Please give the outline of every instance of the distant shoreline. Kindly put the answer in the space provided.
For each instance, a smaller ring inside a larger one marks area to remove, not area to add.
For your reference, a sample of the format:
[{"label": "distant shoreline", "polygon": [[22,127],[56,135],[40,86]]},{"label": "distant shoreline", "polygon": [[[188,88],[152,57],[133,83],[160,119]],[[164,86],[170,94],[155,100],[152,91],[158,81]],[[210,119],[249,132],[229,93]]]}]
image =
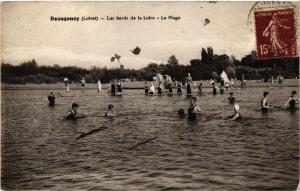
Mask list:
[{"label": "distant shoreline", "polygon": [[[26,85],[18,84],[8,84],[2,83],[1,86],[1,90],[66,90],[64,83],[50,84],[24,84]],[[123,82],[123,89],[126,90],[143,89],[144,87],[144,81],[136,81],[134,82]],[[247,88],[264,87],[272,87],[270,82],[264,83],[258,83],[257,80],[251,80],[247,81]],[[299,87],[299,79],[285,79],[282,84],[281,87]],[[97,90],[97,84],[87,83],[85,87],[85,90]],[[78,83],[76,84],[71,84],[70,87],[70,91],[75,90],[81,90],[82,86]],[[211,86],[210,81],[203,81],[203,88],[211,88]],[[109,84],[102,84],[102,88],[104,91],[108,88]],[[240,87],[240,81],[235,82],[235,87]],[[278,83],[274,83],[273,87],[278,87]],[[197,85],[199,85],[199,81],[197,81]]]}]

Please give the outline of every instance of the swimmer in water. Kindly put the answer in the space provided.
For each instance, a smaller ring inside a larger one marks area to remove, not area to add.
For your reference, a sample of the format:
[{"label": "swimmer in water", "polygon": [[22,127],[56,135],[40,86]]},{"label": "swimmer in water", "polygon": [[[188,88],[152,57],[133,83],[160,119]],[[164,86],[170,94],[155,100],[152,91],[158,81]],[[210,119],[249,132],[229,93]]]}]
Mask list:
[{"label": "swimmer in water", "polygon": [[107,117],[116,117],[116,115],[114,111],[114,105],[113,104],[109,104],[108,106],[108,110],[105,115]]},{"label": "swimmer in water", "polygon": [[268,102],[269,92],[264,92],[263,95],[264,96],[262,100],[261,101],[262,112],[267,112],[268,110],[274,108],[270,106],[269,107]]},{"label": "swimmer in water", "polygon": [[188,111],[189,117],[195,118],[197,113],[200,113],[201,111],[201,110],[197,104],[197,99],[196,97],[192,97],[191,100],[190,107],[189,105]]},{"label": "swimmer in water", "polygon": [[292,111],[296,110],[296,102],[299,101],[296,96],[297,92],[296,91],[292,91],[292,93],[288,100],[285,104],[285,108],[287,108]]},{"label": "swimmer in water", "polygon": [[235,104],[234,107],[234,111],[235,113],[231,116],[229,116],[230,120],[240,120],[242,117],[239,111],[240,107],[238,104]]},{"label": "swimmer in water", "polygon": [[72,109],[67,112],[66,117],[67,120],[76,120],[77,111],[79,106],[77,103],[73,103],[72,105]]},{"label": "swimmer in water", "polygon": [[177,111],[179,112],[177,112],[179,117],[184,117],[185,113],[184,114],[184,109],[182,108]]},{"label": "swimmer in water", "polygon": [[230,91],[230,95],[228,99],[230,104],[234,104],[235,102],[235,97],[232,95],[235,93],[231,92]]},{"label": "swimmer in water", "polygon": [[49,105],[50,106],[54,106],[55,104],[55,99],[56,99],[54,95],[54,94],[53,90],[48,97]]}]

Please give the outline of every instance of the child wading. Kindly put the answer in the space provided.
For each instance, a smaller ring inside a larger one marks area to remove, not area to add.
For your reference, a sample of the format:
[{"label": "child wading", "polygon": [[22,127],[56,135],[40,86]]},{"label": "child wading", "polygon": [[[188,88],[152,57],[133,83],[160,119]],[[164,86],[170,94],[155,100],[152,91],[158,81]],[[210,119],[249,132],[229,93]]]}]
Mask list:
[{"label": "child wading", "polygon": [[67,112],[66,117],[67,120],[75,120],[76,119],[77,111],[77,110],[79,106],[77,103],[73,103],[72,105],[72,109]]},{"label": "child wading", "polygon": [[197,104],[197,99],[196,97],[192,97],[191,100],[190,105],[188,109],[188,113],[190,118],[196,118],[196,114],[200,112],[201,112],[201,110]]},{"label": "child wading", "polygon": [[288,109],[292,111],[296,110],[296,103],[298,100],[296,96],[297,92],[296,91],[292,91],[292,93],[285,105],[286,108],[290,108]]},{"label": "child wading", "polygon": [[116,115],[114,111],[114,105],[113,104],[109,104],[108,106],[108,110],[105,115],[107,117],[116,117]]}]

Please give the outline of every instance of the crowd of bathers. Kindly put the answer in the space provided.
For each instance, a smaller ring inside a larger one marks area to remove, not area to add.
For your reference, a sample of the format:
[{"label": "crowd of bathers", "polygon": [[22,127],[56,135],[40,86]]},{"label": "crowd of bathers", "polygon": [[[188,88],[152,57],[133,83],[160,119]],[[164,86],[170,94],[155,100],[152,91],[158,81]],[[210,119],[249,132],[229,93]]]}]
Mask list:
[{"label": "crowd of bathers", "polygon": [[[186,114],[191,118],[195,118],[197,114],[201,113],[201,110],[197,103],[197,98],[194,96],[192,96],[192,88],[198,88],[198,96],[204,96],[202,89],[203,84],[201,80],[198,86],[196,86],[196,82],[193,82],[189,73],[185,81],[181,82],[177,81],[170,83],[157,83],[157,87],[155,89],[154,83],[145,81],[144,88],[144,94],[147,96],[160,95],[173,95],[173,91],[175,88],[177,95],[183,95],[183,89],[185,87],[187,96],[191,97],[189,106],[186,113],[183,107],[177,111],[178,115],[182,117]],[[219,82],[212,80],[210,81],[212,88],[212,95],[220,94],[224,94],[224,90],[233,89],[234,85],[233,78],[229,81],[225,82],[224,78],[221,78]],[[236,97],[235,99],[234,94],[231,90],[228,98],[228,102],[233,105],[233,109],[234,111],[233,115],[229,116],[229,119],[233,120],[237,120],[242,118],[240,111],[240,106],[236,102]],[[111,96],[122,95],[123,90],[121,82],[122,81],[112,80],[109,85],[108,91]],[[291,111],[295,111],[297,109],[296,104],[300,102],[297,97],[297,91],[292,91],[291,95],[285,103],[283,107]],[[77,109],[78,111],[79,104],[73,103],[65,116],[66,120],[72,120],[85,116],[83,115],[78,115]],[[263,92],[263,97],[260,104],[261,106],[261,111],[265,113],[275,108],[270,104],[268,100],[270,93],[266,91],[267,92]],[[107,117],[116,117],[113,104],[109,104],[108,109],[105,115]],[[54,106],[56,98],[53,91],[52,91],[48,97],[49,106]],[[246,87],[246,82],[243,75],[243,80],[241,80],[241,87]],[[98,78],[98,91],[101,92],[101,83]],[[85,85],[85,81],[82,77],[81,84],[83,88]],[[68,85],[67,80],[64,80],[67,87]],[[66,91],[69,91],[68,87]],[[58,95],[61,96],[59,93],[58,91]]]}]

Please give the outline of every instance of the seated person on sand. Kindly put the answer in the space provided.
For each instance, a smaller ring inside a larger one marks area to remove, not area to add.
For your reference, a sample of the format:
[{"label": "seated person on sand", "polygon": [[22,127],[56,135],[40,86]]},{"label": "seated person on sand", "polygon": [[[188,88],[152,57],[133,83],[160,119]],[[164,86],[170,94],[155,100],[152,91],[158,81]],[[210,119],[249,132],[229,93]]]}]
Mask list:
[{"label": "seated person on sand", "polygon": [[108,110],[105,115],[107,117],[116,117],[116,115],[114,111],[114,105],[113,104],[109,104],[108,106]]},{"label": "seated person on sand", "polygon": [[240,120],[242,117],[239,111],[240,107],[238,104],[235,104],[234,107],[234,114],[233,115],[228,117],[230,120]]},{"label": "seated person on sand", "polygon": [[189,118],[190,117],[196,117],[196,114],[201,112],[201,110],[197,104],[197,99],[196,97],[192,97],[191,100],[190,105],[188,109]]},{"label": "seated person on sand", "polygon": [[299,101],[297,97],[296,96],[297,92],[296,91],[292,91],[292,93],[288,100],[285,104],[285,108],[287,108],[292,111],[296,110],[296,102],[297,102]]},{"label": "seated person on sand", "polygon": [[234,104],[235,102],[235,97],[232,95],[235,93],[231,92],[230,91],[230,95],[228,99],[230,104]]}]

